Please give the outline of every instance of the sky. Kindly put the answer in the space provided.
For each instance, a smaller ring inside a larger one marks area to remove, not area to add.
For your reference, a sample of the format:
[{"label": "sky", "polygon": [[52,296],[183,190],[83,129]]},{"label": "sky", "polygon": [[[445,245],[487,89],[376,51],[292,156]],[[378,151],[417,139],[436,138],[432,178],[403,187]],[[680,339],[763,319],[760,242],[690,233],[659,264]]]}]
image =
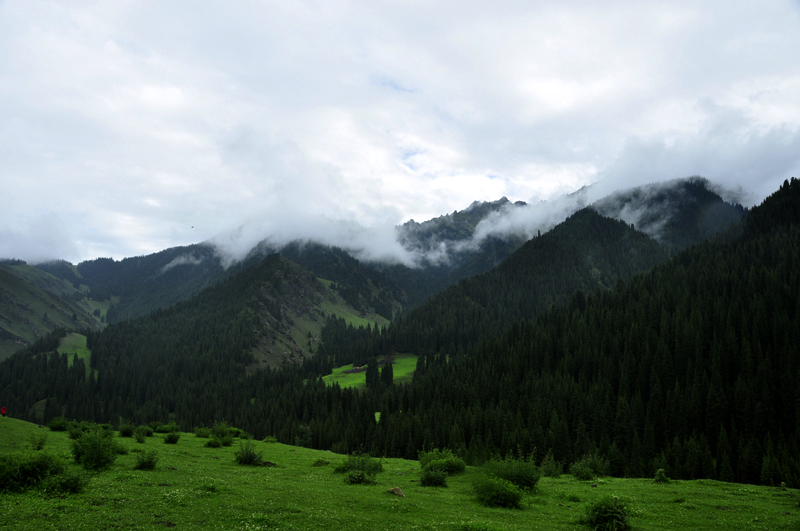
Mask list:
[{"label": "sky", "polygon": [[800,1],[560,0],[481,2],[468,0],[306,1],[88,1],[0,0],[0,255],[34,262],[58,258],[76,262],[99,257],[124,258],[207,240],[242,249],[262,239],[310,238],[362,249],[362,257],[378,259],[397,251],[393,227],[410,219],[421,221],[467,207],[475,200],[550,201],[594,182],[608,190],[697,175],[737,192],[747,207],[760,202],[787,178],[800,175]]}]

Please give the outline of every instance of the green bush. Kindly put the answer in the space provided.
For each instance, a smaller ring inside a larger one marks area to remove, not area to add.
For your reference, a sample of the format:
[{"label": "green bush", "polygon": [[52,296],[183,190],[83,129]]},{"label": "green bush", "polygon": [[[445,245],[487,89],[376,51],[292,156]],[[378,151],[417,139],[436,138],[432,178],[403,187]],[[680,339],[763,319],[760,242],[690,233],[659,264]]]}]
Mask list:
[{"label": "green bush", "polygon": [[210,438],[204,445],[204,447],[213,448],[218,448],[222,446],[220,440],[216,438]]},{"label": "green bush", "polygon": [[194,433],[196,437],[201,438],[210,438],[212,433],[212,432],[211,428],[201,427],[195,427],[194,429]]},{"label": "green bush", "polygon": [[180,438],[180,432],[176,432],[172,431],[174,432],[169,432],[165,434],[164,441],[167,444],[177,444],[177,443]]},{"label": "green bush", "polygon": [[563,472],[563,468],[562,463],[556,460],[551,449],[544,458],[540,467],[540,474],[546,477],[559,477]]},{"label": "green bush", "polygon": [[278,443],[278,439],[276,437],[272,436],[266,436],[262,441],[262,442],[269,443]]},{"label": "green bush", "polygon": [[31,449],[35,451],[39,451],[43,450],[47,440],[47,433],[32,433],[29,437],[29,444]]},{"label": "green bush", "polygon": [[62,431],[60,432],[67,431],[70,424],[64,417],[59,417],[51,420],[49,424],[48,423],[48,428],[52,431]]},{"label": "green bush", "polygon": [[243,443],[240,441],[239,448],[235,453],[235,462],[242,465],[260,466],[263,465],[262,452],[256,452],[254,442],[248,440]]},{"label": "green bush", "polygon": [[62,460],[55,455],[44,452],[25,452],[0,455],[0,491],[20,491],[37,485],[51,476],[63,473],[66,467]]},{"label": "green bush", "polygon": [[430,467],[421,470],[420,484],[425,487],[430,486],[443,487],[447,487],[447,474],[444,470]]},{"label": "green bush", "polygon": [[116,459],[119,452],[119,447],[115,440],[104,431],[96,430],[85,433],[72,441],[72,451],[75,461],[88,470],[103,469],[109,467]]},{"label": "green bush", "polygon": [[314,462],[311,466],[315,467],[319,467],[326,466],[330,464],[330,461],[329,461],[322,459],[318,459],[318,460]]},{"label": "green bush", "polygon": [[212,429],[212,435],[217,438],[221,440],[226,437],[230,435],[231,428],[224,422],[217,422]]},{"label": "green bush", "polygon": [[516,458],[509,454],[505,459],[493,459],[484,464],[481,468],[486,474],[509,481],[518,487],[527,490],[531,490],[535,488],[540,478],[539,470],[532,456],[528,458]]},{"label": "green bush", "polygon": [[160,424],[155,427],[154,431],[157,433],[171,433],[180,431],[179,426],[173,421],[168,424]]},{"label": "green bush", "polygon": [[661,468],[656,471],[654,478],[654,482],[662,484],[669,483],[670,479],[667,476],[664,469],[662,468]]},{"label": "green bush", "polygon": [[442,471],[446,474],[452,475],[464,472],[466,467],[464,460],[454,455],[451,450],[447,449],[443,450],[435,449],[428,452],[418,452],[419,460],[422,469],[432,469]]},{"label": "green bush", "polygon": [[142,451],[137,453],[136,458],[136,464],[134,465],[134,469],[139,470],[155,470],[159,457],[157,451],[152,450],[150,451]]},{"label": "green bush", "polygon": [[233,436],[229,435],[219,439],[221,446],[223,446],[228,447],[232,445],[233,441]]},{"label": "green bush", "polygon": [[609,461],[600,457],[596,453],[584,456],[570,467],[570,474],[580,480],[590,480],[595,478],[609,475],[610,471],[610,465]]},{"label": "green bush", "polygon": [[133,430],[133,435],[135,439],[138,443],[144,443],[146,439],[149,428],[145,426],[139,426]]},{"label": "green bush", "polygon": [[338,473],[347,473],[345,482],[351,484],[373,484],[376,474],[383,471],[382,461],[371,458],[368,454],[362,453],[355,453],[348,456],[346,460],[334,468],[334,471]]},{"label": "green bush", "polygon": [[42,482],[42,487],[45,491],[62,494],[79,493],[84,491],[89,482],[89,476],[85,474],[81,474],[70,470],[67,470],[60,474],[50,476]]},{"label": "green bush", "polygon": [[131,424],[121,424],[119,427],[119,436],[122,437],[132,437],[135,429],[133,425]]},{"label": "green bush", "polygon": [[496,507],[519,508],[523,493],[516,485],[504,479],[481,474],[473,482],[473,488],[478,501],[483,505],[489,507]]},{"label": "green bush", "polygon": [[349,470],[345,478],[345,482],[349,484],[375,484],[374,475],[372,475],[363,470]]},{"label": "green bush", "polygon": [[584,515],[580,518],[580,523],[589,526],[598,531],[625,531],[631,529],[628,517],[628,512],[626,504],[616,496],[605,496],[589,504]]}]

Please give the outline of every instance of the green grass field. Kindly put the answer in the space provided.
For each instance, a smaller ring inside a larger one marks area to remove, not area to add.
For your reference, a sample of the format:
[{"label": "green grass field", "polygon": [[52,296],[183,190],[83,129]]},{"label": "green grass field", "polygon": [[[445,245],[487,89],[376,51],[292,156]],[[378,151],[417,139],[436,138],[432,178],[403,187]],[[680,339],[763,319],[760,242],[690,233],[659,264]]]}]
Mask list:
[{"label": "green grass field", "polygon": [[87,348],[86,343],[87,338],[83,335],[75,333],[70,333],[62,339],[60,345],[57,350],[60,353],[66,353],[68,357],[68,361],[70,368],[73,364],[75,355],[84,362],[86,369],[86,376],[88,379],[92,369],[90,367],[91,351]]},{"label": "green grass field", "polygon": [[[383,459],[384,472],[377,475],[377,485],[346,485],[332,467],[345,458],[329,452],[258,442],[254,443],[265,459],[278,465],[274,467],[249,467],[235,464],[234,455],[240,441],[227,448],[203,448],[206,440],[184,433],[176,445],[165,444],[158,433],[141,445],[129,438],[118,439],[131,453],[119,456],[110,469],[93,474],[86,490],[79,494],[53,496],[37,491],[0,494],[0,528],[19,530],[68,529],[155,529],[174,526],[180,529],[249,530],[288,529],[301,530],[324,529],[479,531],[484,530],[582,530],[577,520],[591,500],[613,493],[629,501],[632,509],[631,522],[635,530],[761,530],[800,529],[800,515],[795,491],[707,481],[675,481],[660,486],[650,480],[606,479],[595,482],[574,480],[569,476],[542,479],[537,492],[524,496],[521,510],[487,508],[478,504],[473,497],[470,479],[480,472],[468,467],[466,474],[448,478],[448,488],[420,487],[417,461]],[[70,443],[65,432],[52,432],[15,419],[0,417],[0,454],[25,449],[32,434],[47,434],[46,450],[70,459]],[[138,449],[158,451],[159,461],[155,471],[139,471],[133,469]],[[406,497],[397,497],[386,490],[400,486]],[[311,466],[320,458],[331,462],[326,466]]]},{"label": "green grass field", "polygon": [[[366,372],[349,373],[345,372],[352,369],[354,365],[350,364],[334,369],[332,373],[323,377],[323,381],[329,386],[337,382],[341,388],[364,388],[366,385]],[[412,354],[397,354],[394,358],[393,371],[395,383],[410,383],[416,366],[417,356]],[[382,361],[383,357],[377,360]]]}]

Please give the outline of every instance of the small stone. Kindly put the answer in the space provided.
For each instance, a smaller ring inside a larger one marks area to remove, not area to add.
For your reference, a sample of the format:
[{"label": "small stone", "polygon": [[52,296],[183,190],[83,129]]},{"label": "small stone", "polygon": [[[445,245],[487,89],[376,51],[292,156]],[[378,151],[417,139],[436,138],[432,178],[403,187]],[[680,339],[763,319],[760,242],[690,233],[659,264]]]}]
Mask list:
[{"label": "small stone", "polygon": [[398,487],[393,487],[395,488],[388,489],[387,493],[388,492],[401,497],[405,497],[405,495],[402,490]]}]

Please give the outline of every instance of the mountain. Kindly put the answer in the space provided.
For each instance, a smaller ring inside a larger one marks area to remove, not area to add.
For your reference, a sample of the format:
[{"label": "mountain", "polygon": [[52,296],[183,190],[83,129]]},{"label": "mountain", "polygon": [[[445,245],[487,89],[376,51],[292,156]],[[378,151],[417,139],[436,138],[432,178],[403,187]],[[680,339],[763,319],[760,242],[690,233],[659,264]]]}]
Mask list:
[{"label": "mountain", "polygon": [[527,242],[497,267],[483,274],[465,279],[436,295],[392,324],[386,334],[381,334],[373,348],[353,345],[347,335],[341,333],[332,367],[350,363],[363,364],[367,360],[348,356],[381,348],[427,355],[456,356],[472,348],[482,341],[501,334],[514,322],[530,319],[567,299],[578,290],[588,293],[614,288],[618,282],[668,259],[668,254],[656,241],[622,222],[603,217],[588,208],[576,213],[550,231]]},{"label": "mountain", "polygon": [[732,224],[741,220],[745,214],[743,207],[725,202],[706,179],[696,177],[653,184],[614,193],[592,204],[592,208],[602,215],[627,222],[654,238],[667,248],[670,252],[674,253],[701,242],[726,229]]},{"label": "mountain", "polygon": [[33,343],[37,339],[58,328],[81,329],[97,329],[101,327],[99,317],[92,316],[93,308],[83,300],[83,294],[69,283],[36,268],[19,261],[9,261],[0,265],[0,360],[7,358],[14,352]]}]

